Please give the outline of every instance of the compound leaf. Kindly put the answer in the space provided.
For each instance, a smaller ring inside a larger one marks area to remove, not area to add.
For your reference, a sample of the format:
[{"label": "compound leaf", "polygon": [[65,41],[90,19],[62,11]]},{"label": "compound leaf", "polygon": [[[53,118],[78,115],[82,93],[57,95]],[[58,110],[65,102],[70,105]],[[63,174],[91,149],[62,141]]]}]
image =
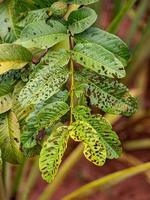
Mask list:
[{"label": "compound leaf", "polygon": [[105,49],[103,47],[93,43],[86,43],[84,44],[77,44],[74,48],[72,52],[72,58],[78,63],[82,65],[86,68],[91,70],[101,75],[107,76],[113,78],[111,77],[116,77],[121,78],[125,76],[125,72],[123,64],[115,57],[112,53]]},{"label": "compound leaf", "polygon": [[20,130],[18,122],[16,116],[13,112],[9,112],[5,113],[4,112],[1,116],[0,114],[0,147],[2,152],[2,156],[3,160],[7,161],[8,162],[14,163],[14,164],[22,162],[23,157],[21,152],[20,149]]},{"label": "compound leaf", "polygon": [[106,150],[105,146],[101,140],[100,140],[98,135],[96,131],[90,124],[85,121],[80,121],[82,120],[72,123],[72,124],[69,128],[69,133],[72,139],[73,139],[76,141],[82,141],[84,145],[84,154],[87,159],[96,165],[101,166],[103,165],[106,159]]},{"label": "compound leaf", "polygon": [[71,12],[70,16],[69,14],[68,23],[68,27],[72,34],[75,34],[83,32],[85,30],[91,26],[95,22],[97,17],[96,12],[92,9],[87,7],[83,7],[78,10]]},{"label": "compound leaf", "polygon": [[2,74],[12,69],[19,69],[23,67],[30,62],[31,62],[32,58],[32,54],[25,48],[21,46],[14,44],[0,44],[0,74]]},{"label": "compound leaf", "polygon": [[39,163],[39,167],[42,174],[43,179],[47,181],[47,182],[51,182],[54,178],[58,170],[60,164],[62,160],[63,155],[66,149],[69,136],[68,132],[68,128],[64,126],[58,128],[54,131],[52,133],[47,140],[47,141],[44,142],[40,155]]}]

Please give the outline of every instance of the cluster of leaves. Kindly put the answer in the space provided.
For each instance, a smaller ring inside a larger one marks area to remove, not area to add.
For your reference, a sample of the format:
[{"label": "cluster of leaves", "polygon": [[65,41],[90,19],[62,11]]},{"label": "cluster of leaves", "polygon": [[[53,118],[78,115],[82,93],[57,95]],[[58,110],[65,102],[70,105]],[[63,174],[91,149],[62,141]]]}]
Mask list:
[{"label": "cluster of leaves", "polygon": [[[73,0],[57,2],[47,0],[41,1],[11,0],[7,0],[0,4],[0,112],[0,147],[3,160],[13,163],[21,163],[25,156],[34,156],[40,154],[39,165],[43,178],[51,183],[56,174],[66,148],[69,137],[76,141],[84,143],[84,155],[90,161],[99,166],[105,163],[106,158],[111,159],[120,157],[121,151],[121,145],[118,137],[107,120],[100,115],[92,115],[90,109],[92,105],[107,113],[120,114],[127,116],[131,115],[136,111],[137,105],[135,98],[131,96],[127,88],[116,79],[125,77],[125,67],[129,58],[129,52],[125,43],[116,36],[98,28],[90,27],[95,23],[97,16],[95,11],[85,5],[92,3],[96,0]],[[66,17],[75,4],[79,5],[80,8],[71,12],[68,18]],[[80,67],[76,67],[77,63]]]}]

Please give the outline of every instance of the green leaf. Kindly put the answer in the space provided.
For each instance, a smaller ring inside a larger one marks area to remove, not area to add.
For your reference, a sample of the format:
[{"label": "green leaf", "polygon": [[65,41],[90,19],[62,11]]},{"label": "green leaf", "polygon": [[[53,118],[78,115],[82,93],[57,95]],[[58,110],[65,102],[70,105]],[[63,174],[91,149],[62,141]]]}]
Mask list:
[{"label": "green leaf", "polygon": [[32,0],[33,3],[36,7],[37,5],[37,8],[41,7],[40,8],[50,7],[51,6],[54,1],[55,3],[55,0],[43,0],[45,1],[37,0]]},{"label": "green leaf", "polygon": [[44,129],[42,128],[47,128],[51,126],[55,123],[61,119],[61,117],[65,115],[69,110],[69,106],[65,103],[61,101],[57,101],[46,105],[39,108],[34,112],[31,112],[27,118],[26,117],[25,122],[22,129],[21,140],[22,143],[24,148],[33,148],[37,143],[37,136],[40,130]]},{"label": "green leaf", "polygon": [[68,0],[68,3],[77,4],[81,5],[85,5],[92,4],[98,1],[99,0]]},{"label": "green leaf", "polygon": [[65,103],[61,101],[57,101],[57,102],[52,103],[45,105],[47,106],[42,107],[40,111],[38,112],[36,118],[37,116],[38,125],[39,123],[40,127],[48,127],[52,125],[53,123],[57,121],[64,115],[69,111],[69,106]]},{"label": "green leaf", "polygon": [[12,111],[16,114],[18,121],[19,119],[19,122],[23,120],[34,110],[34,106],[32,105],[26,106],[22,106],[20,102],[19,101],[19,96],[20,92],[24,86],[25,84],[24,82],[20,81],[15,85],[15,86],[14,90],[12,94],[12,104],[13,102]]},{"label": "green leaf", "polygon": [[62,41],[68,38],[67,31],[67,29],[60,22],[53,20],[49,20],[46,25],[45,21],[40,21],[32,23],[25,27],[22,31],[20,37],[21,38],[16,41],[16,44],[19,44],[27,48],[37,48],[44,49],[49,48]]},{"label": "green leaf", "polygon": [[6,112],[11,109],[12,105],[12,100],[10,94],[7,94],[3,96],[0,96],[0,114],[4,113],[5,112]]},{"label": "green leaf", "polygon": [[63,155],[66,149],[69,136],[67,127],[63,126],[58,128],[57,128],[49,137],[47,141],[44,142],[40,155],[39,164],[40,172],[41,170],[43,179],[47,181],[47,182],[51,182],[54,178],[57,173],[59,166],[62,160]]},{"label": "green leaf", "polygon": [[0,28],[0,37],[6,42],[13,42],[18,36],[20,32],[19,28],[16,25],[16,14],[15,1],[11,0],[5,0],[4,2],[0,4]]},{"label": "green leaf", "polygon": [[1,115],[0,116],[0,147],[2,152],[2,156],[3,160],[7,161],[8,162],[15,163],[13,164],[21,163],[23,158],[22,154],[20,150],[20,131],[18,122],[16,117],[14,113],[12,112],[8,112]]},{"label": "green leaf", "polygon": [[106,150],[105,146],[101,140],[100,140],[98,135],[96,131],[90,124],[85,121],[80,121],[82,120],[72,123],[72,124],[69,128],[69,133],[72,139],[76,141],[82,141],[84,145],[84,154],[87,159],[96,165],[101,166],[103,165],[106,159]]},{"label": "green leaf", "polygon": [[105,146],[107,154],[107,158],[111,159],[118,158],[120,157],[122,149],[121,148],[121,144],[117,135],[112,129],[111,125],[105,118],[100,115],[91,115],[90,113],[90,109],[87,107],[81,106],[77,106],[74,111],[74,116],[76,120],[81,121],[85,121],[88,123],[95,129],[100,140]]},{"label": "green leaf", "polygon": [[97,17],[96,13],[93,9],[86,7],[82,7],[84,8],[81,8],[75,11],[71,12],[70,16],[69,14],[68,23],[68,27],[72,34],[75,34],[83,32],[85,30],[91,26],[96,21]]},{"label": "green leaf", "polygon": [[0,74],[2,74],[12,69],[19,69],[23,67],[30,62],[31,62],[32,58],[32,54],[25,48],[21,46],[13,44],[0,44]]},{"label": "green leaf", "polygon": [[18,23],[18,25],[24,27],[28,25],[29,24],[37,22],[42,20],[46,20],[48,18],[48,14],[49,8],[42,8],[44,9],[40,9],[29,11],[26,17]]},{"label": "green leaf", "polygon": [[12,87],[16,82],[17,81],[20,79],[21,75],[21,74],[20,70],[12,70],[10,71],[9,71],[1,75],[0,76],[0,85],[7,86],[5,85],[9,85],[9,88],[13,88]]},{"label": "green leaf", "polygon": [[112,34],[98,28],[92,27],[90,28],[84,32],[80,34],[76,35],[75,36],[76,42],[79,43],[94,43],[99,45],[103,47],[110,52],[114,54],[115,57],[119,59],[126,65],[129,58],[130,57],[129,50],[126,44],[118,37]]},{"label": "green leaf", "polygon": [[92,79],[87,88],[87,94],[89,97],[92,105],[94,105],[101,109],[105,112],[113,114],[121,114],[127,116],[131,116],[137,109],[137,102],[135,98],[131,96],[127,87],[121,83],[120,84],[117,80],[107,79],[101,77],[99,80],[95,81]]},{"label": "green leaf", "polygon": [[70,93],[66,90],[62,90],[64,91],[60,91],[46,101],[45,100],[45,104],[48,104],[53,103],[57,101],[61,101],[66,102],[68,98],[69,94]]},{"label": "green leaf", "polygon": [[122,78],[125,76],[125,72],[124,67],[120,60],[119,60],[110,52],[103,47],[99,45],[92,43],[87,43],[83,44],[78,44],[76,45],[71,53],[72,53],[72,58],[78,63],[82,65],[86,68],[91,70],[101,75],[107,76],[113,78],[113,77]]},{"label": "green leaf", "polygon": [[67,68],[65,65],[69,62],[69,58],[68,54],[64,51],[58,51],[60,52],[51,51],[46,59],[47,60],[44,59],[41,63],[45,60],[46,63],[40,68],[40,66],[36,73],[32,72],[34,73],[33,78],[31,73],[31,77],[25,86],[21,91],[19,96],[19,100],[22,105],[24,106],[26,105],[37,104],[41,103],[45,101],[51,97],[59,91],[60,91],[60,88],[64,85],[68,78],[69,73]]}]

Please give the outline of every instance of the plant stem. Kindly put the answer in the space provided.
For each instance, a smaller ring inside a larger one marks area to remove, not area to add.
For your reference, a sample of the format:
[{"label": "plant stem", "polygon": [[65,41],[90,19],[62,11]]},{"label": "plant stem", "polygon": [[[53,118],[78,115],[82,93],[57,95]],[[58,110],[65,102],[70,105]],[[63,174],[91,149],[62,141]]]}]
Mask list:
[{"label": "plant stem", "polygon": [[34,187],[35,182],[39,174],[38,162],[39,158],[35,158],[37,159],[35,160],[33,165],[31,169],[31,172],[30,172],[28,180],[26,182],[25,186],[26,186],[23,192],[23,194],[21,200],[27,200],[30,198],[28,197],[30,192],[31,192],[33,187]]},{"label": "plant stem", "polygon": [[126,142],[125,141],[123,145],[126,150],[132,150],[141,149],[145,149],[150,148],[150,139],[149,138],[145,138],[145,139],[127,141]]},{"label": "plant stem", "polygon": [[11,165],[9,163],[5,163],[5,187],[6,195],[8,199],[10,198],[11,186],[11,179],[12,181],[11,176]]},{"label": "plant stem", "polygon": [[[70,87],[70,125],[73,121],[73,116],[74,102],[74,64],[72,59],[70,59],[70,82],[71,80]],[[73,49],[73,41],[70,35],[70,49]]]},{"label": "plant stem", "polygon": [[71,169],[81,157],[82,156],[83,148],[82,144],[79,144],[76,148],[68,157],[64,162],[60,168],[57,175],[52,183],[47,186],[41,195],[38,199],[39,200],[50,200],[52,197],[54,193],[63,181]]},{"label": "plant stem", "polygon": [[119,26],[122,21],[122,20],[126,14],[134,4],[137,0],[127,0],[127,1],[124,5],[120,11],[113,20],[109,26],[107,30],[112,33],[116,33],[118,30]]},{"label": "plant stem", "polygon": [[79,4],[70,4],[67,12],[64,17],[65,20],[67,20],[71,12],[78,9],[80,6]]},{"label": "plant stem", "polygon": [[5,195],[5,191],[3,181],[1,168],[0,171],[0,200],[6,200],[7,199]]},{"label": "plant stem", "polygon": [[125,180],[125,179],[150,169],[150,162],[149,162],[136,166],[137,167],[133,167],[123,170],[121,170],[112,174],[107,175],[102,178],[98,179],[87,184],[81,187],[75,191],[63,198],[63,200],[72,200],[79,199],[79,197],[84,197],[88,195],[93,193],[95,190],[96,189],[104,189],[104,187],[106,187],[108,188],[116,184],[117,184],[123,180]]},{"label": "plant stem", "polygon": [[71,78],[71,82],[70,97],[70,125],[73,121],[73,115],[74,101],[74,67],[72,59],[70,61]]},{"label": "plant stem", "polygon": [[[143,162],[139,160],[139,159],[132,155],[124,152],[119,159],[119,160],[127,162],[132,165],[135,166],[143,163]],[[145,175],[147,179],[148,183],[150,183],[150,170],[149,170],[145,172]]]},{"label": "plant stem", "polygon": [[18,191],[19,191],[19,187],[22,179],[22,176],[25,164],[25,159],[22,164],[18,166],[17,167],[17,168],[14,181],[13,182],[12,190],[11,195],[11,199],[15,199]]},{"label": "plant stem", "polygon": [[128,35],[127,39],[127,43],[130,44],[132,40],[132,39],[135,35],[137,28],[140,23],[142,18],[145,13],[145,10],[149,7],[147,6],[148,4],[148,0],[143,0],[145,1],[141,1],[141,2],[134,18],[130,29]]}]

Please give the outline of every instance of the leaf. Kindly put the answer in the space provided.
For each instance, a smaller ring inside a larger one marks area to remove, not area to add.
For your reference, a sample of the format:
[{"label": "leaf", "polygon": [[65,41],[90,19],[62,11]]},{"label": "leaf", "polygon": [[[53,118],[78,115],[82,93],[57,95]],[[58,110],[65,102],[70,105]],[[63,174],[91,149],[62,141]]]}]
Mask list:
[{"label": "leaf", "polygon": [[76,38],[77,43],[94,43],[104,48],[110,52],[114,54],[114,56],[124,63],[124,65],[126,65],[129,58],[130,57],[129,50],[126,44],[118,37],[112,34],[98,28],[92,27],[89,28],[89,29],[82,33],[77,35],[75,35],[75,40]]},{"label": "leaf", "polygon": [[66,90],[62,91],[60,91],[46,101],[45,100],[45,104],[48,104],[53,103],[57,101],[61,101],[66,102],[68,98],[69,94],[70,93]]},{"label": "leaf", "polygon": [[40,155],[39,162],[39,167],[42,174],[43,179],[47,181],[47,182],[51,182],[54,178],[57,173],[59,166],[62,160],[63,155],[66,149],[69,136],[67,127],[63,126],[58,128],[49,136],[49,137],[47,141],[44,142]]},{"label": "leaf", "polygon": [[14,90],[12,94],[12,104],[13,102],[12,110],[16,115],[19,122],[23,120],[34,110],[34,106],[33,105],[25,106],[25,107],[21,105],[21,103],[19,101],[19,96],[20,92],[24,86],[25,84],[21,81],[19,81],[15,86]]},{"label": "leaf", "polygon": [[1,96],[0,97],[0,114],[4,113],[5,112],[6,112],[11,109],[12,105],[12,101],[10,96],[8,93],[7,95]]},{"label": "leaf", "polygon": [[0,85],[7,86],[5,85],[9,85],[8,88],[10,89],[11,88],[12,90],[12,87],[16,82],[17,81],[20,79],[21,75],[21,74],[20,70],[12,70],[10,71],[9,71],[5,73],[0,75]]},{"label": "leaf", "polygon": [[135,98],[131,96],[127,87],[121,83],[120,84],[117,80],[107,79],[101,77],[101,79],[94,82],[94,80],[90,80],[92,81],[89,83],[87,94],[89,97],[92,105],[94,105],[101,109],[105,112],[113,114],[121,114],[127,116],[129,116],[133,114],[137,109],[137,102]]},{"label": "leaf", "polygon": [[46,127],[50,126],[55,122],[57,121],[64,115],[69,111],[69,106],[65,103],[61,101],[56,101],[56,102],[45,105],[47,106],[42,107],[40,111],[37,114],[37,120],[40,125],[40,127]]},{"label": "leaf", "polygon": [[22,31],[20,37],[20,38],[14,43],[19,44],[27,48],[37,48],[44,49],[49,48],[62,41],[68,38],[67,31],[67,29],[59,22],[54,20],[50,20],[47,25],[45,22],[46,21],[40,21],[32,23],[25,27]]},{"label": "leaf", "polygon": [[101,166],[103,165],[106,159],[106,151],[105,146],[101,141],[95,129],[88,123],[80,120],[73,123],[72,124],[69,128],[69,134],[73,140],[78,141],[82,141],[84,145],[84,154],[87,159],[96,165]]},{"label": "leaf", "polygon": [[46,20],[48,18],[48,14],[49,8],[43,8],[41,9],[40,9],[29,11],[26,17],[18,23],[18,25],[24,27],[28,25],[29,24],[37,22],[42,20]]},{"label": "leaf", "polygon": [[51,6],[54,1],[55,3],[55,0],[43,0],[45,1],[37,0],[33,0],[33,3],[36,7],[37,5],[37,8],[41,7],[40,8],[50,7]]},{"label": "leaf", "polygon": [[16,10],[15,6],[16,2],[12,0],[6,0],[0,4],[0,25],[1,29],[0,30],[0,37],[6,42],[13,42],[18,36],[20,31],[18,27],[16,25]]},{"label": "leaf", "polygon": [[101,116],[92,117],[89,123],[90,123],[97,132],[101,140],[105,145],[107,154],[107,158],[112,159],[116,159],[120,157],[122,151],[121,144],[117,135],[114,131],[111,130],[111,127],[109,123]]},{"label": "leaf", "polygon": [[92,4],[98,1],[99,0],[69,0],[68,3],[76,4],[85,5]]},{"label": "leaf", "polygon": [[113,77],[122,78],[125,76],[125,72],[123,64],[115,57],[112,53],[105,49],[103,47],[93,43],[86,43],[84,44],[78,44],[76,45],[71,53],[72,53],[72,58],[78,63],[82,65],[86,68],[91,70],[101,75],[107,76],[113,78]]},{"label": "leaf", "polygon": [[32,54],[25,48],[21,46],[13,44],[0,44],[0,74],[2,74],[12,69],[19,69],[23,67],[30,62],[31,62],[32,58]]},{"label": "leaf", "polygon": [[14,113],[12,112],[8,112],[1,115],[0,116],[0,146],[2,153],[2,157],[4,161],[10,162],[14,164],[21,163],[23,158],[22,154],[20,150],[20,131],[18,122],[16,117]]},{"label": "leaf", "polygon": [[88,107],[82,106],[77,106],[74,111],[74,116],[76,120],[81,121],[85,121],[88,123],[95,129],[100,140],[105,146],[107,154],[107,158],[111,159],[118,158],[120,157],[122,149],[121,146],[121,144],[117,135],[112,129],[111,125],[105,118],[100,115],[92,115],[90,114],[90,110]]},{"label": "leaf", "polygon": [[42,128],[47,128],[52,126],[55,123],[61,119],[61,117],[65,115],[69,110],[69,106],[65,103],[61,101],[57,101],[46,105],[44,106],[42,106],[33,112],[31,112],[27,118],[26,117],[24,125],[22,129],[21,140],[22,143],[24,148],[33,148],[37,143],[37,136],[40,130],[44,129]]},{"label": "leaf", "polygon": [[72,34],[75,34],[83,32],[85,30],[91,26],[95,22],[97,17],[96,13],[93,9],[86,7],[82,7],[84,8],[81,8],[75,11],[71,12],[71,13],[68,18],[68,27]]},{"label": "leaf", "polygon": [[6,83],[2,82],[0,85],[0,114],[4,113],[5,112],[6,112],[12,108],[12,103],[11,94],[13,87],[9,81],[9,83],[5,82]]},{"label": "leaf", "polygon": [[32,72],[34,73],[33,78],[31,74],[31,77],[25,86],[21,91],[19,96],[19,100],[22,105],[24,105],[22,106],[34,104],[33,105],[41,103],[45,101],[51,97],[59,91],[60,91],[60,88],[64,85],[68,78],[68,70],[65,65],[69,62],[69,58],[68,54],[64,51],[57,52],[51,51],[49,55],[45,61],[46,61],[45,65],[42,66],[44,67],[39,68],[36,73]]}]

